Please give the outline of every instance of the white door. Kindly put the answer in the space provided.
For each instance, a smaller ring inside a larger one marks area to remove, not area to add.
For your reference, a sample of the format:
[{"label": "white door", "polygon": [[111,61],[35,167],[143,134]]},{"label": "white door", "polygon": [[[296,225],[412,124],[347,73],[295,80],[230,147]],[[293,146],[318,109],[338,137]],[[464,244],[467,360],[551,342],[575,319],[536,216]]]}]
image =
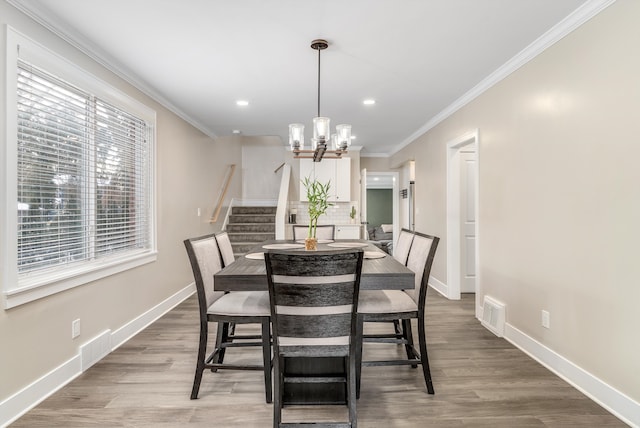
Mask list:
[{"label": "white door", "polygon": [[476,292],[476,316],[480,307],[478,300],[481,290],[480,278],[474,273],[477,263],[478,237],[473,230],[478,230],[479,219],[476,214],[478,201],[478,129],[458,137],[447,143],[447,245],[447,283],[443,285],[439,291],[450,299],[460,299],[461,292]]},{"label": "white door", "polygon": [[364,227],[365,234],[365,238],[368,238],[366,234],[367,226],[367,172],[366,168],[361,170],[360,179],[360,220]]},{"label": "white door", "polygon": [[460,248],[461,253],[460,274],[460,292],[465,293],[473,293],[476,291],[475,240],[476,219],[475,194],[475,185],[474,181],[476,176],[475,171],[476,166],[475,153],[460,152],[460,224],[461,228],[460,239],[461,237]]}]

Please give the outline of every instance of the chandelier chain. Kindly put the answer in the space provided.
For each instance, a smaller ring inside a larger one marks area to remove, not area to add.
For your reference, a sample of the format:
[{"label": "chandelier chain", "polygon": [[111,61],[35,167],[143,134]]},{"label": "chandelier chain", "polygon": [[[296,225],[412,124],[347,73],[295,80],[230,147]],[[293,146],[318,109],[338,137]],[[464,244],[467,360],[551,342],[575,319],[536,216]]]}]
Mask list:
[{"label": "chandelier chain", "polygon": [[320,117],[320,89],[321,83],[320,85],[321,69],[321,50],[319,47],[318,50],[318,92],[317,96],[318,100],[317,111],[317,117]]}]

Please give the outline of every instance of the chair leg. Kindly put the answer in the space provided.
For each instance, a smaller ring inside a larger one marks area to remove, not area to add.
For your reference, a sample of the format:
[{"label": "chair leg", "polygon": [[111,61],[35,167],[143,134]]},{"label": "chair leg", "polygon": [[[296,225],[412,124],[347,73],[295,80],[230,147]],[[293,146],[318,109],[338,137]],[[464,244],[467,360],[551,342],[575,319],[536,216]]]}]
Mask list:
[{"label": "chair leg", "polygon": [[424,319],[419,317],[418,320],[418,330],[419,340],[421,359],[421,363],[424,376],[428,393],[430,394],[434,394],[434,389],[432,381],[431,376],[427,353],[426,336],[426,330],[425,326]]},{"label": "chair leg", "polygon": [[206,350],[207,346],[208,329],[207,325],[201,325],[199,343],[199,347],[197,359],[196,370],[190,399],[197,399],[204,369],[205,367]]},{"label": "chair leg", "polygon": [[403,337],[403,332],[400,327],[400,320],[394,320],[393,322],[394,330],[396,337],[396,339],[402,339]]},{"label": "chair leg", "polygon": [[349,420],[352,428],[357,428],[357,411],[356,402],[357,398],[356,387],[356,373],[355,375],[356,367],[356,359],[354,353],[350,352],[348,359],[347,374],[347,395],[349,414]]},{"label": "chair leg", "polygon": [[[215,347],[216,357],[212,363],[217,364],[222,364],[223,362],[226,348],[222,345],[228,341],[228,335],[229,323],[220,321],[218,322]],[[217,372],[217,369],[213,368],[210,370],[213,372]]]},{"label": "chair leg", "polygon": [[[406,341],[405,346],[406,355],[409,360],[416,359],[417,357],[414,351],[413,333],[410,319],[403,319],[402,321],[403,337]],[[412,364],[411,367],[413,368],[417,368],[417,364]]]},{"label": "chair leg", "polygon": [[236,323],[232,322],[230,323],[229,324],[229,336],[234,336],[235,334]]},{"label": "chair leg", "polygon": [[363,338],[364,320],[362,316],[358,314],[357,319],[356,331],[355,346],[355,371],[356,393],[356,398],[360,398],[361,372],[362,366]]},{"label": "chair leg", "polygon": [[279,428],[281,424],[282,417],[282,405],[283,383],[283,369],[284,369],[282,357],[275,355],[274,358],[274,371],[275,377],[274,386],[273,409],[274,412],[273,417],[273,428]]},{"label": "chair leg", "polygon": [[266,320],[262,321],[262,342],[263,358],[264,376],[266,400],[267,404],[272,402],[272,380],[271,357],[270,328],[270,319],[267,318]]}]

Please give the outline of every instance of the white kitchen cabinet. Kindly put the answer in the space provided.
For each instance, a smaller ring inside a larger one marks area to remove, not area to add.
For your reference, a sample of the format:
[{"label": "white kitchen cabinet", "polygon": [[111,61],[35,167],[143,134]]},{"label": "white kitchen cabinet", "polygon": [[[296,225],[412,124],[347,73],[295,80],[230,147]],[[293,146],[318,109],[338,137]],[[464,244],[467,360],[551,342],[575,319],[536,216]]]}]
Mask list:
[{"label": "white kitchen cabinet", "polygon": [[[350,201],[351,177],[350,158],[346,157],[343,159],[324,159],[320,162],[315,162],[311,159],[300,159],[300,179],[302,180],[307,177],[314,178],[323,183],[330,181],[330,192],[329,201],[336,202],[346,202]],[[300,201],[307,201],[305,187],[300,183]]]},{"label": "white kitchen cabinet", "polygon": [[337,225],[335,229],[335,239],[361,239],[361,225]]}]

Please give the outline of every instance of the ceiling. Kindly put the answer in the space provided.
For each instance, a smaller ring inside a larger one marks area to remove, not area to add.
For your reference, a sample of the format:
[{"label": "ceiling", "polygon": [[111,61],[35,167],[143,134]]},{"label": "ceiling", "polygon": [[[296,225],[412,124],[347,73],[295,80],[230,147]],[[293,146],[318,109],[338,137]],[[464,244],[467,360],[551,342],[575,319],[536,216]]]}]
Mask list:
[{"label": "ceiling", "polygon": [[[587,1],[579,0],[236,0],[8,0],[80,47],[210,136],[219,137],[233,134],[280,136],[285,146],[288,141],[288,124],[298,122],[306,124],[305,141],[310,141],[311,119],[317,114],[317,52],[309,48],[312,39],[323,38],[331,44],[321,55],[321,115],[331,117],[332,125],[350,123],[362,156],[386,156],[407,144],[428,123]],[[373,105],[363,105],[363,100],[371,98],[377,102]],[[248,106],[236,106],[238,100],[248,100]]]}]

